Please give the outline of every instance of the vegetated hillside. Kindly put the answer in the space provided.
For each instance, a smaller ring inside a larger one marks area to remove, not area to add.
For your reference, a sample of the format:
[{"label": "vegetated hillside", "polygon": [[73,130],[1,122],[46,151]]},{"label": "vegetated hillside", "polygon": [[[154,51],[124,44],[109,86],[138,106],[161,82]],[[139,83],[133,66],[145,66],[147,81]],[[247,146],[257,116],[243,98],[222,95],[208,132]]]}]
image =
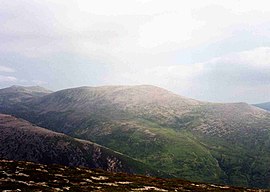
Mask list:
[{"label": "vegetated hillside", "polygon": [[71,166],[83,166],[93,168],[100,168],[108,171],[115,172],[139,173],[142,174],[159,174],[143,164],[143,163],[138,162],[133,159],[116,152],[103,147],[89,141],[80,140],[72,138],[60,133],[56,133],[52,131],[38,127],[24,120],[13,117],[9,115],[0,114],[0,159],[20,160],[38,162],[38,163],[53,164],[53,163]]},{"label": "vegetated hillside", "polygon": [[270,111],[270,102],[266,102],[266,103],[255,104],[254,106],[264,109],[268,111]]},{"label": "vegetated hillside", "polygon": [[0,183],[1,181],[0,190],[7,190],[28,192],[29,191],[81,191],[112,192],[152,191],[167,192],[171,191],[178,192],[189,192],[194,191],[199,192],[212,191],[249,192],[266,192],[267,190],[248,189],[235,187],[191,182],[178,179],[164,179],[134,175],[130,175],[122,173],[114,173],[91,169],[88,169],[80,167],[69,167],[58,165],[48,165],[36,164],[29,162],[17,162],[4,160],[0,160]]},{"label": "vegetated hillside", "polygon": [[[101,121],[101,123],[122,120],[129,120],[137,118],[147,119],[162,124],[174,124],[182,114],[189,112],[197,106],[201,104],[201,102],[190,99],[184,98],[160,88],[152,86],[145,85],[143,86],[114,86],[92,87],[83,87],[59,91],[40,98],[32,99],[31,102],[23,102],[24,105],[18,105],[21,107],[26,108],[25,114],[29,113],[28,107],[32,108],[30,112],[35,111],[41,119],[48,119],[55,117],[59,124],[58,128],[67,130],[57,130],[65,132],[74,131],[74,127],[72,124],[79,128],[79,124],[87,121],[87,126],[92,120],[94,124]],[[68,120],[65,123],[62,119]],[[45,124],[49,123],[45,120]],[[22,109],[17,112],[20,113]]]},{"label": "vegetated hillside", "polygon": [[182,97],[163,89],[152,86],[145,85],[141,86],[119,86],[85,87],[63,90],[24,102],[18,102],[12,111],[5,111],[52,130],[65,133],[69,135],[92,141],[128,155],[154,167],[156,170],[163,171],[173,176],[190,180],[254,187],[270,188],[270,113],[245,103],[235,103],[227,104],[202,102]]},{"label": "vegetated hillside", "polygon": [[46,89],[38,86],[25,87],[21,86],[11,86],[13,87],[3,88],[5,89],[0,89],[0,109],[4,109],[7,110],[15,104],[19,102],[25,101],[29,101],[31,99],[35,97],[39,97],[44,96],[50,93],[52,93],[52,91]]}]

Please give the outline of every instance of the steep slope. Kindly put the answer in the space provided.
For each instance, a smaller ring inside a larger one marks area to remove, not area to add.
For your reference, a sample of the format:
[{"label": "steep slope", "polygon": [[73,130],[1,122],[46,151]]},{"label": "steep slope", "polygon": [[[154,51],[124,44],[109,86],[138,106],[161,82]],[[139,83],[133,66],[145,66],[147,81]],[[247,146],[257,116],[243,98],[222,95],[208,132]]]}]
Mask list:
[{"label": "steep slope", "polygon": [[13,117],[9,115],[0,114],[0,159],[21,160],[50,164],[56,163],[71,166],[83,166],[93,168],[100,168],[108,171],[115,172],[139,173],[142,174],[159,174],[152,170],[141,163],[119,153],[113,151],[91,142],[72,138],[60,133],[56,133],[36,126],[24,120]]},{"label": "steep slope", "polygon": [[0,165],[1,169],[0,174],[0,181],[1,183],[0,190],[5,191],[26,191],[24,192],[33,191],[76,191],[85,192],[92,191],[115,192],[149,191],[166,192],[172,191],[179,192],[188,192],[192,191],[201,192],[209,191],[248,192],[265,192],[270,190],[249,189],[227,186],[223,186],[211,184],[197,183],[176,179],[163,179],[143,176],[135,175],[131,175],[120,173],[112,173],[99,170],[88,169],[80,167],[68,167],[57,165],[48,165],[36,164],[28,162],[17,162],[2,160],[0,160]]},{"label": "steep slope", "polygon": [[270,111],[270,102],[266,102],[266,103],[255,104],[254,106],[264,109],[268,111]]},{"label": "steep slope", "polygon": [[115,86],[93,87],[83,87],[59,91],[25,102],[18,102],[10,113],[16,116],[24,118],[34,123],[52,130],[65,133],[69,135],[92,141],[128,155],[169,174],[174,176],[196,181],[200,181],[231,184],[235,185],[257,187],[270,187],[269,177],[270,173],[270,113],[253,106],[243,103],[235,103],[227,104],[202,102],[182,97],[163,89],[152,86],[144,85],[142,86]]}]

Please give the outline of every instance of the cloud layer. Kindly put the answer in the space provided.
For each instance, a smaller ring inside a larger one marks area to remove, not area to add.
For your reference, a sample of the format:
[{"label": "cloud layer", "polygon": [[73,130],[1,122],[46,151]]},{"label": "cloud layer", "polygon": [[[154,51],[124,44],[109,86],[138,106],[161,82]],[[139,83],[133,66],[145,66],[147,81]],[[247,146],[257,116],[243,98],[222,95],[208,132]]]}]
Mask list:
[{"label": "cloud layer", "polygon": [[159,85],[190,97],[206,100],[217,101],[236,101],[259,102],[269,100],[269,61],[270,33],[269,29],[270,19],[270,8],[265,0],[252,1],[240,0],[229,0],[225,1],[215,0],[198,1],[194,0],[185,1],[173,0],[169,1],[161,0],[87,0],[43,0],[16,0],[10,1],[0,0],[0,58],[0,81],[7,82],[2,87],[16,82],[23,84],[42,84],[54,89],[59,89],[73,86],[88,85],[117,84],[138,84],[138,83]]},{"label": "cloud layer", "polygon": [[199,99],[215,101],[242,101],[253,102],[258,100],[258,96],[262,100],[268,100],[270,92],[270,47],[261,47],[252,50],[234,53],[220,57],[214,58],[204,62],[184,65],[158,66],[143,69],[139,72],[123,74],[119,79],[126,79],[134,84],[139,84],[149,82],[156,85],[166,87],[175,91],[179,91],[179,86],[181,89],[181,93]]},{"label": "cloud layer", "polygon": [[6,73],[14,72],[14,69],[4,66],[1,66],[0,64],[0,72],[8,72]]}]

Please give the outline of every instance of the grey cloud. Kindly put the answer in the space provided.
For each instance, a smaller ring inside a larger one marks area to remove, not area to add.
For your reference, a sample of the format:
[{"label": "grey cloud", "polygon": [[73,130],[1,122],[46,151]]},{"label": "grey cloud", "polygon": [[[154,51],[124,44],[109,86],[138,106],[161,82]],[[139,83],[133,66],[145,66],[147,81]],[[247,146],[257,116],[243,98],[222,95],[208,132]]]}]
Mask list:
[{"label": "grey cloud", "polygon": [[12,76],[6,76],[0,75],[0,80],[1,84],[3,82],[16,82],[17,80],[17,78]]},{"label": "grey cloud", "polygon": [[9,67],[4,66],[0,65],[0,72],[7,72],[8,73],[15,72],[15,70]]},{"label": "grey cloud", "polygon": [[258,48],[253,50],[245,52],[241,52],[229,55],[203,63],[204,69],[198,76],[193,78],[193,84],[195,88],[192,94],[197,98],[202,98],[206,100],[219,101],[244,101],[252,103],[262,101],[269,100],[270,74],[269,56],[268,52],[269,48]]},{"label": "grey cloud", "polygon": [[[268,48],[252,50],[243,54],[243,50],[270,45],[269,27],[270,19],[270,11],[269,6],[261,6],[265,3],[248,3],[244,1],[239,1],[239,7],[234,6],[235,1],[209,1],[208,3],[195,1],[185,1],[181,2],[176,0],[169,2],[157,0],[143,4],[132,2],[107,1],[109,6],[105,6],[106,1],[68,1],[0,0],[0,58],[1,86],[8,82],[12,83],[21,79],[27,79],[27,83],[37,83],[48,82],[48,86],[58,89],[73,86],[93,84],[98,85],[106,83],[110,84],[139,83],[159,85],[190,97],[206,100],[219,101],[239,101],[258,102],[269,97],[269,89],[270,77],[270,52]],[[15,72],[10,76],[5,76],[7,72],[13,72],[13,68]],[[205,4],[219,4],[216,6],[205,6]],[[237,51],[241,53],[225,55]],[[7,62],[2,58],[6,54]],[[220,57],[215,60],[211,57]],[[185,65],[180,63],[190,63]],[[31,81],[35,79],[40,81]]]}]

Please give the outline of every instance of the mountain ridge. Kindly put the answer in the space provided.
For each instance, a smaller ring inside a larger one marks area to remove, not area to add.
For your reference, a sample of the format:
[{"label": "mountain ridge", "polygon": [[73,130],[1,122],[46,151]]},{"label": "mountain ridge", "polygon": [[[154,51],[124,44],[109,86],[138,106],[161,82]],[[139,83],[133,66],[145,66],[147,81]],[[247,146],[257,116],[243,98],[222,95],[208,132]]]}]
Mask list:
[{"label": "mountain ridge", "polygon": [[0,108],[0,112],[8,113],[27,120],[33,123],[51,130],[64,133],[70,136],[94,142],[129,156],[166,173],[173,176],[195,181],[201,181],[253,187],[270,187],[270,183],[267,179],[270,165],[270,153],[268,149],[270,141],[270,113],[266,111],[244,103],[217,103],[203,102],[186,98],[154,86],[105,86],[101,87],[85,87],[75,88],[59,91],[40,97],[34,97],[26,101],[20,101],[10,107]]},{"label": "mountain ridge", "polygon": [[16,91],[18,92],[23,91],[34,92],[50,93],[54,92],[52,91],[40,86],[24,86],[16,85],[12,85],[12,86],[0,89],[0,90],[8,92]]}]

